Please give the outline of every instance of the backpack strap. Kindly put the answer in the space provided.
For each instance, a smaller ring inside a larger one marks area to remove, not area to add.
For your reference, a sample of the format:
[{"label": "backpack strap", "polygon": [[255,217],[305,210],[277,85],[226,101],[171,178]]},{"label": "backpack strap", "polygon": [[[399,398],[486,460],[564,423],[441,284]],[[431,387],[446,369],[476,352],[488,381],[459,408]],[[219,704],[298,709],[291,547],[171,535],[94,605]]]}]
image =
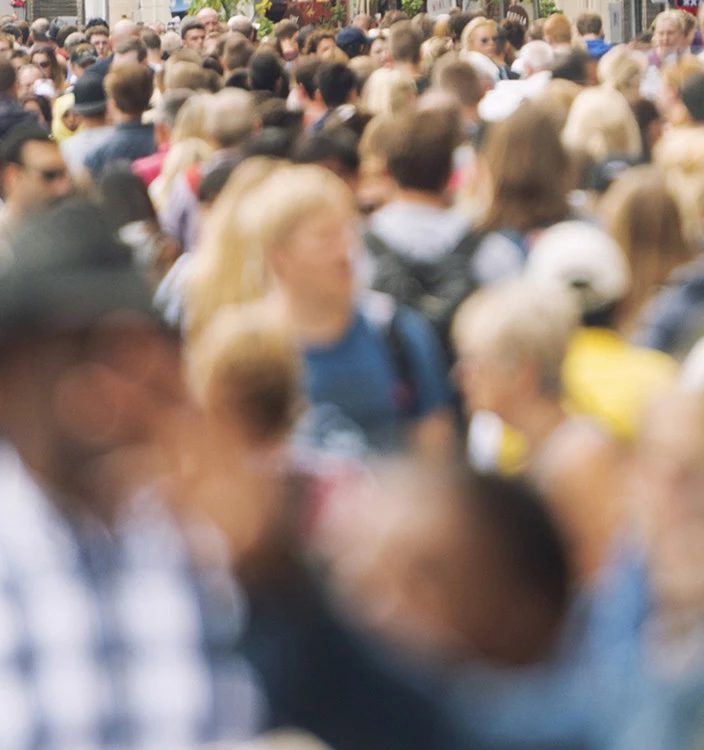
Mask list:
[{"label": "backpack strap", "polygon": [[404,418],[410,418],[417,402],[418,390],[414,377],[412,361],[400,323],[400,315],[404,307],[399,306],[391,295],[375,291],[366,291],[360,302],[360,310],[366,319],[382,334],[386,348],[391,360],[396,379],[394,390],[394,400],[399,413]]}]

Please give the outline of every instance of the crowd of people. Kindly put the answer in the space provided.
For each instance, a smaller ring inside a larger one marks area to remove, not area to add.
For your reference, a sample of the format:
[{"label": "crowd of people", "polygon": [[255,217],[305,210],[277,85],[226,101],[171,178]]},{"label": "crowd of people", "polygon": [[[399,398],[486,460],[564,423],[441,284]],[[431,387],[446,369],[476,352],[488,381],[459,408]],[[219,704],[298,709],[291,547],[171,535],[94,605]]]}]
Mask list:
[{"label": "crowd of people", "polygon": [[696,16],[676,9],[660,12],[649,30],[626,44],[609,45],[598,13],[531,20],[524,6],[512,4],[498,21],[486,13],[358,15],[342,28],[285,19],[269,27],[210,8],[164,23],[0,19],[0,746],[9,750],[194,750],[202,747],[271,750],[692,750],[704,741],[704,45]]}]

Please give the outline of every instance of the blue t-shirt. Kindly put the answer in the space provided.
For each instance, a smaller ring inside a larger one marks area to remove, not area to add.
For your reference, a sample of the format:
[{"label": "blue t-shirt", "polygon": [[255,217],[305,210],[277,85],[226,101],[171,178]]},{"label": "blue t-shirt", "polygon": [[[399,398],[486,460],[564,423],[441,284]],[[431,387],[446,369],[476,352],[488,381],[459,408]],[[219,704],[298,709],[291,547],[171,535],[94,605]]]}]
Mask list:
[{"label": "blue t-shirt", "polygon": [[396,313],[396,325],[409,372],[407,377],[413,389],[412,403],[407,409],[399,395],[403,377],[399,370],[399,363],[389,345],[388,334],[358,309],[348,332],[337,342],[329,346],[305,349],[307,395],[313,406],[333,405],[363,431],[371,449],[379,451],[391,451],[403,448],[409,424],[439,409],[450,407],[451,400],[446,365],[441,347],[428,323],[411,309],[401,308]]}]

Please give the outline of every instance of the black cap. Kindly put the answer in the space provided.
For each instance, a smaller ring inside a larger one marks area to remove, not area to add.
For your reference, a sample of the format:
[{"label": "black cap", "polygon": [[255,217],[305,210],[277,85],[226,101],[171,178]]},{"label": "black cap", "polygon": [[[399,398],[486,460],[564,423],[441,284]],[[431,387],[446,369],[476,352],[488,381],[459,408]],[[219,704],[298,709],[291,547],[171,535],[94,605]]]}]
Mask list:
[{"label": "black cap", "polygon": [[683,86],[681,94],[681,98],[687,109],[691,117],[696,123],[700,123],[704,122],[704,73],[696,73]]},{"label": "black cap", "polygon": [[90,72],[90,69],[74,84],[74,96],[75,102],[72,109],[79,114],[88,116],[104,114],[106,107],[106,95],[104,89],[102,76]]},{"label": "black cap", "polygon": [[129,312],[152,316],[151,295],[146,281],[134,266],[129,249],[118,240],[101,211],[96,205],[84,200],[70,200],[26,222],[10,240],[11,259],[0,271],[0,339],[30,327],[36,327],[58,332],[86,329],[100,318],[112,313]]}]

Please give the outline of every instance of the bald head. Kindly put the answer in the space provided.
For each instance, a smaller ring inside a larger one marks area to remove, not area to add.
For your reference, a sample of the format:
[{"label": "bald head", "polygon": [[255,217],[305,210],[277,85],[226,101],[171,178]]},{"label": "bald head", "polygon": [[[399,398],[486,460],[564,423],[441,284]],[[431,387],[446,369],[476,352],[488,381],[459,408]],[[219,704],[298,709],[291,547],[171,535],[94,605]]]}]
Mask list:
[{"label": "bald head", "polygon": [[217,32],[220,30],[220,20],[218,12],[212,8],[203,8],[197,13],[196,18],[199,22],[203,24],[205,28],[206,34]]},{"label": "bald head", "polygon": [[231,31],[235,31],[241,33],[246,37],[251,40],[253,29],[253,25],[249,18],[243,15],[235,15],[228,21],[228,25]]},{"label": "bald head", "polygon": [[130,38],[139,38],[139,28],[136,23],[128,19],[122,19],[114,25],[111,34],[111,40],[113,48],[122,42]]}]

